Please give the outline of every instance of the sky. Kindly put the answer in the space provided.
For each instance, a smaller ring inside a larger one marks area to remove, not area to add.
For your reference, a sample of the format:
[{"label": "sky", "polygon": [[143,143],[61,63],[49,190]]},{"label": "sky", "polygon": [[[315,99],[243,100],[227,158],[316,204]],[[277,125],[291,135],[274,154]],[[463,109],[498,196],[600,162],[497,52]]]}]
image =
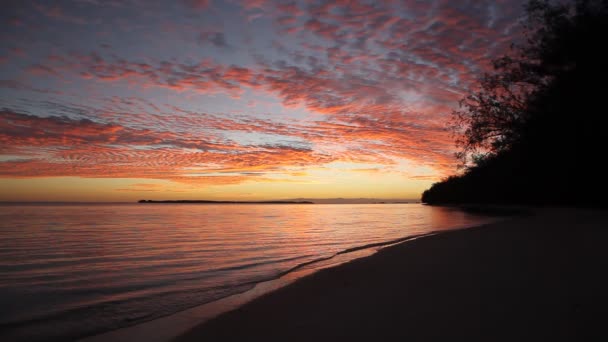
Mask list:
[{"label": "sky", "polygon": [[172,1],[112,0],[18,1],[3,1],[0,20],[0,201],[131,201],[142,199],[260,200],[298,198],[352,198],[415,199],[434,182],[456,172],[455,146],[447,124],[451,112],[484,72],[491,72],[491,60],[508,52],[511,44],[521,37],[522,1],[447,1],[371,1],[178,0]]}]

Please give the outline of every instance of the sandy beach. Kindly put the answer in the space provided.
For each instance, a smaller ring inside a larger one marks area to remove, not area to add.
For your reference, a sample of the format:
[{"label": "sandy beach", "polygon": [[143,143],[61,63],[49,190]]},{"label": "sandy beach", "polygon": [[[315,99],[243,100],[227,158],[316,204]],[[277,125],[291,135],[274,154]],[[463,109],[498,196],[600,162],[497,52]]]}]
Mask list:
[{"label": "sandy beach", "polygon": [[415,341],[476,340],[482,341],[561,340],[590,340],[606,335],[601,326],[608,316],[604,273],[608,266],[608,212],[573,209],[540,209],[534,215],[511,218],[501,222],[480,227],[437,234],[383,249],[374,255],[320,271],[254,300],[243,306],[203,323],[184,333],[174,340],[189,341],[262,340],[267,341],[360,340],[411,340]]}]

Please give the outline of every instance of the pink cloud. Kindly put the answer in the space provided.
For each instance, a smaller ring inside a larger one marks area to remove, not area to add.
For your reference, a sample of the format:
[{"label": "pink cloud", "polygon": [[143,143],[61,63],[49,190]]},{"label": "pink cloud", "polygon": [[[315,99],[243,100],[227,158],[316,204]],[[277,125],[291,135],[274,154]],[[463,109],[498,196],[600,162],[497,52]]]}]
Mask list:
[{"label": "pink cloud", "polygon": [[[236,97],[249,92],[277,99],[284,107],[302,109],[318,115],[307,120],[288,122],[194,112],[173,106],[168,108],[130,96],[112,98],[105,109],[84,113],[94,119],[86,120],[54,116],[45,118],[8,111],[3,111],[0,140],[3,151],[31,157],[29,161],[4,163],[6,176],[31,176],[68,174],[86,177],[136,175],[143,178],[171,179],[186,182],[241,182],[253,177],[261,178],[265,172],[285,171],[290,167],[318,166],[332,161],[371,162],[391,167],[404,158],[445,173],[454,166],[452,140],[442,123],[462,95],[474,83],[476,76],[490,68],[489,60],[508,47],[513,21],[500,14],[513,13],[506,2],[471,2],[466,5],[451,1],[366,1],[342,0],[327,2],[310,1],[296,2],[251,0],[229,4],[241,6],[240,17],[264,17],[276,31],[271,51],[246,64],[225,64],[219,56],[214,59],[193,55],[162,59],[149,56],[142,58],[116,56],[113,48],[104,49],[102,53],[55,53],[26,67],[27,77],[48,76],[67,81],[69,75],[81,76],[85,85],[123,83],[142,92],[158,87],[188,96],[192,92],[207,94],[223,93]],[[187,33],[192,44],[218,47],[227,47],[229,34],[220,28],[204,29],[187,22],[163,22],[164,34]],[[222,133],[227,132],[260,133],[291,138],[303,144],[265,145],[250,146],[226,139]],[[41,6],[39,11],[51,19],[69,21],[70,12],[58,7]],[[210,1],[183,0],[188,9],[208,9]],[[3,82],[0,86],[22,90],[34,90],[21,84]],[[246,49],[230,39],[230,49]],[[211,172],[227,172],[223,177],[204,175]],[[260,172],[256,176],[233,173]],[[284,34],[289,34],[289,40],[280,40]]]}]

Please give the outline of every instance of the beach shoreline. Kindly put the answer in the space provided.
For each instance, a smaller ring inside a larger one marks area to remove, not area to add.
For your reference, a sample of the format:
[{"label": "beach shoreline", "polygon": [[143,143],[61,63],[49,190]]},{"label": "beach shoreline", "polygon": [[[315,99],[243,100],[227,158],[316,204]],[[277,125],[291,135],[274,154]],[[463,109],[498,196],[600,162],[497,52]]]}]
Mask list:
[{"label": "beach shoreline", "polygon": [[[252,285],[250,289],[189,308],[172,314],[129,326],[83,337],[77,340],[85,342],[126,341],[140,340],[153,341],[169,341],[183,334],[201,324],[216,317],[245,305],[249,302],[279,289],[321,270],[335,267],[362,258],[366,258],[374,254],[379,250],[448,231],[470,229],[489,223],[479,223],[471,225],[459,226],[447,229],[441,228],[433,231],[406,236],[390,240],[360,245],[340,251],[331,256],[316,259],[296,266],[281,272],[274,278],[262,281]],[[510,216],[522,214],[526,211],[507,211],[493,212],[489,215],[485,215],[479,211],[480,216],[499,216],[506,218]]]},{"label": "beach shoreline", "polygon": [[336,255],[319,266],[305,267],[286,271],[276,278],[254,284],[250,289],[231,295],[159,318],[138,324],[104,332],[99,334],[84,337],[77,340],[81,342],[118,342],[147,341],[152,342],[171,341],[195,327],[207,321],[246,304],[251,301],[288,285],[302,278],[326,268],[331,268],[358,258],[364,258],[372,255],[378,250],[372,247],[365,249],[357,250],[347,254],[341,253]]},{"label": "beach shoreline", "polygon": [[[581,239],[572,238],[574,248],[559,260],[553,258],[553,274],[547,278],[533,279],[530,269],[542,270],[543,264],[517,272],[517,266],[526,265],[525,261],[546,262],[547,256],[538,260],[536,253],[547,252],[552,256],[558,247],[568,244],[567,237],[574,237],[578,229],[572,225],[582,225],[581,235],[592,251],[598,252],[597,245],[608,235],[599,228],[608,227],[608,214],[592,210],[559,208],[519,211],[501,221],[399,239],[390,245],[359,250],[363,254],[317,268],[306,268],[289,272],[276,279],[260,283],[250,290],[151,321],[85,338],[80,341],[91,342],[144,340],[151,341],[189,341],[251,339],[290,340],[331,339],[408,338],[428,340],[440,340],[459,337],[474,339],[488,338],[488,332],[500,330],[495,321],[489,326],[482,321],[483,310],[462,309],[463,305],[449,305],[455,298],[445,297],[446,293],[472,298],[480,309],[485,301],[474,295],[475,289],[485,291],[484,296],[495,301],[498,293],[502,292],[508,297],[517,297],[517,293],[507,291],[491,278],[504,279],[514,276],[510,289],[525,290],[525,282],[536,288],[561,272],[554,266],[568,264],[565,275],[581,262],[571,256],[581,254]],[[460,326],[450,325],[452,332],[439,336],[429,336],[409,327],[406,335],[399,334],[403,329],[390,329],[403,323],[394,317],[395,310],[417,326],[425,326],[432,332],[432,327],[416,318],[418,313],[435,323],[451,311],[457,316],[478,318],[474,327],[468,326],[458,319]],[[569,317],[567,313],[590,316],[589,310],[581,309],[581,304],[572,300],[572,290],[565,295],[562,288],[556,292],[569,309],[564,311],[568,317],[565,331],[549,337],[567,340],[572,336],[579,337],[581,319]],[[472,263],[468,269],[463,269],[463,257],[472,258],[486,241],[493,243],[495,248],[485,248],[485,253],[491,251],[495,257]],[[405,282],[427,300],[427,305],[415,296],[404,296],[404,289],[386,282]],[[460,269],[468,281],[458,285],[433,283],[441,278],[450,279]],[[365,300],[376,296],[380,293],[390,294],[394,303]],[[515,242],[512,252],[519,263],[512,265],[505,253],[509,248],[508,241]],[[515,313],[512,309],[501,313],[504,325],[517,323],[504,318]],[[391,314],[382,322],[370,315],[372,311],[381,317]],[[524,246],[526,255],[517,256],[517,246]],[[424,274],[428,288],[421,286],[420,274]],[[435,277],[427,271],[440,264]],[[599,266],[588,260],[585,269]],[[422,260],[426,260],[430,267],[425,273]],[[543,240],[553,241],[546,251]],[[431,293],[444,293],[431,301]],[[538,333],[538,329],[528,329],[517,331]],[[493,263],[497,266],[497,272],[489,272]],[[481,277],[480,266],[484,267],[485,280]],[[397,256],[404,253],[409,256],[406,260]],[[441,251],[439,244],[452,251]],[[333,325],[343,326],[343,329],[332,329]],[[469,249],[453,250],[460,245]],[[489,338],[501,340],[500,336],[493,335]],[[590,291],[591,296],[597,296],[598,291]],[[358,312],[357,319],[348,312]],[[523,335],[505,334],[511,338]],[[428,315],[440,311],[441,316]],[[573,277],[566,277],[568,286]],[[488,289],[496,289],[495,293],[488,293]],[[532,301],[528,293],[524,299]],[[295,333],[304,328],[306,333]],[[344,326],[357,326],[354,330]],[[597,263],[607,259],[597,258]],[[506,271],[500,267],[512,268]],[[309,303],[317,303],[316,308]]]},{"label": "beach shoreline", "polygon": [[246,304],[196,326],[178,337],[174,341],[270,340],[353,340],[382,339],[443,340],[450,339],[483,340],[568,340],[588,338],[599,332],[601,320],[597,310],[605,312],[605,285],[600,271],[608,259],[604,244],[607,240],[608,214],[601,211],[559,208],[555,209],[540,209],[534,214],[462,230],[448,231],[384,248],[374,255],[322,270],[265,294]]},{"label": "beach shoreline", "polygon": [[418,239],[449,231],[468,229],[479,227],[475,225],[455,228],[448,230],[441,230],[409,236],[383,242],[369,244],[351,248],[341,251],[330,257],[317,259],[294,267],[282,272],[275,278],[259,282],[247,290],[183,310],[170,315],[133,325],[77,339],[82,342],[93,342],[122,341],[129,342],[135,340],[158,341],[170,341],[182,335],[192,329],[218,316],[236,309],[260,297],[270,293],[321,270],[338,266],[362,258],[370,257],[381,249],[390,247]]}]

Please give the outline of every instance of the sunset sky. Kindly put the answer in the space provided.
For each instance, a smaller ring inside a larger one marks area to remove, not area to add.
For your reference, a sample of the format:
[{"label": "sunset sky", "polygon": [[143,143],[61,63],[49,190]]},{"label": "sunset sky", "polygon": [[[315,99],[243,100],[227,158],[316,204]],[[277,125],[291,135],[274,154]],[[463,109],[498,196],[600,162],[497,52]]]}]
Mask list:
[{"label": "sunset sky", "polygon": [[347,1],[198,0],[166,1],[128,0],[68,0],[64,1],[3,1],[0,26],[0,201],[131,201],[139,199],[213,199],[252,200],[296,198],[361,197],[415,199],[432,183],[456,171],[453,140],[445,125],[450,112],[483,72],[490,70],[490,60],[506,52],[521,31],[522,1]]}]

